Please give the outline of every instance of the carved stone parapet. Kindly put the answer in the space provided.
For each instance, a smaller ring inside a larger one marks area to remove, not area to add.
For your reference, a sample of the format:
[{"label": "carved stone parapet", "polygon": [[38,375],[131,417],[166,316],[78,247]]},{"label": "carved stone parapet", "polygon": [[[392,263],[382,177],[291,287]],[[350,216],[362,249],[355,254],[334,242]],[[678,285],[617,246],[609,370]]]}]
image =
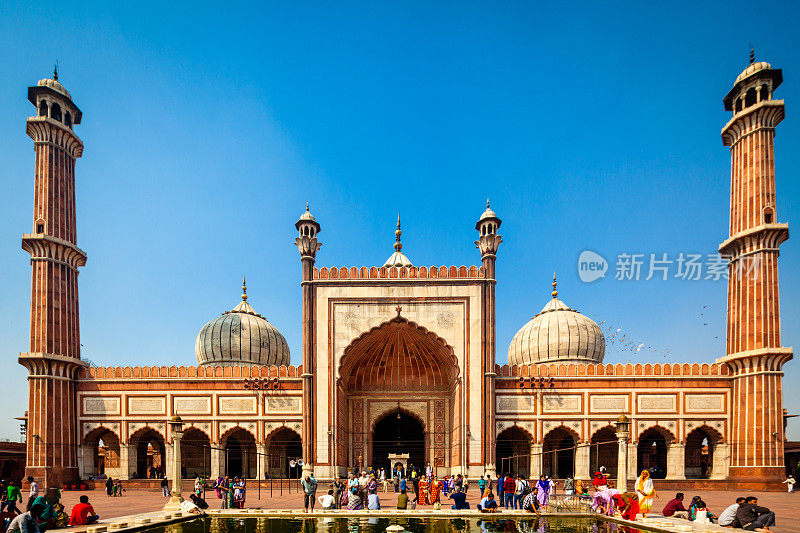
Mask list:
[{"label": "carved stone parapet", "polygon": [[766,100],[746,108],[741,112],[737,114],[726,124],[721,133],[724,146],[732,146],[744,137],[756,131],[763,129],[774,129],[783,119],[785,115],[784,104],[784,100]]}]

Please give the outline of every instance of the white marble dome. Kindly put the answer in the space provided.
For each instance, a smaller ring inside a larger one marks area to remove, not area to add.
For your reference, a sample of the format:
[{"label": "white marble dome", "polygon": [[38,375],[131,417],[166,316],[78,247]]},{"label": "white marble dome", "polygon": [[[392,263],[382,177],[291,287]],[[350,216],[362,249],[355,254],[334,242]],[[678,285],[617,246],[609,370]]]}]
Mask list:
[{"label": "white marble dome", "polygon": [[210,321],[202,328],[197,337],[195,350],[198,366],[212,366],[289,365],[290,361],[289,347],[283,335],[248,303],[245,290],[242,301],[233,309]]},{"label": "white marble dome", "polygon": [[554,281],[553,297],[544,308],[517,332],[511,341],[508,352],[508,364],[513,365],[520,365],[552,362],[567,363],[602,363],[605,349],[605,339],[600,327],[591,319],[570,308],[557,298]]}]

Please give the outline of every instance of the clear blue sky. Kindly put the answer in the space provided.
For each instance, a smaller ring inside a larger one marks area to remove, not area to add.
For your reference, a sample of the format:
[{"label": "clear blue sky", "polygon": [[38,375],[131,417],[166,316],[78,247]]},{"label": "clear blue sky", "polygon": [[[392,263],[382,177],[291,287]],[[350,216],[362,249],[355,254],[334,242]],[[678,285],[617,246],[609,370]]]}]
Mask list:
[{"label": "clear blue sky", "polygon": [[[25,117],[35,112],[26,99],[26,87],[51,74],[54,61],[84,116],[76,130],[86,145],[77,167],[78,243],[90,256],[80,276],[82,354],[98,365],[193,364],[195,336],[204,323],[238,303],[242,273],[247,275],[252,304],[286,335],[296,364],[300,356],[300,265],[293,225],[308,200],[323,228],[317,265],[377,265],[391,253],[396,212],[403,214],[404,251],[415,264],[478,264],[474,225],[488,196],[503,222],[497,269],[498,362],[503,363],[512,335],[547,302],[554,268],[563,301],[646,348],[634,353],[609,337],[606,362],[710,362],[724,354],[725,282],[716,281],[615,281],[612,276],[590,284],[579,281],[576,264],[581,250],[592,249],[613,262],[618,253],[713,253],[728,233],[729,150],[721,145],[720,130],[728,119],[721,100],[747,62],[751,41],[758,57],[784,69],[784,83],[775,96],[787,100],[787,116],[776,137],[778,216],[795,230],[800,220],[800,113],[799,4],[738,2],[629,4],[501,2],[228,3],[55,3],[5,2],[0,9],[0,141],[3,153],[0,248],[0,342],[5,380],[0,412],[0,436],[19,437],[15,418],[26,409],[26,372],[15,360],[28,344],[30,265],[19,239],[31,226],[34,148],[25,133]],[[784,345],[800,348],[800,237],[783,244],[780,264]],[[800,413],[800,361],[786,364],[785,403],[792,413]],[[800,439],[800,422],[791,423],[790,438]]]}]

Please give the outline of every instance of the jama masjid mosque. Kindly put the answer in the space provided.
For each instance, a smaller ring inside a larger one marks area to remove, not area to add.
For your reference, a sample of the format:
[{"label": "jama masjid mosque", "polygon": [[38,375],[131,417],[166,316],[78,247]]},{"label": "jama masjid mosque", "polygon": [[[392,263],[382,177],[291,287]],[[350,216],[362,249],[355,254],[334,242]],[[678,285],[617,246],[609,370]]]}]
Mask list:
[{"label": "jama masjid mosque", "polygon": [[[295,475],[289,460],[299,459],[321,479],[346,473],[348,468],[389,465],[389,455],[403,455],[419,466],[430,462],[440,475],[460,472],[472,477],[504,470],[586,478],[602,464],[615,475],[618,464],[626,464],[632,479],[643,467],[666,479],[702,478],[737,481],[755,488],[782,478],[784,437],[781,366],[792,358],[792,349],[781,346],[777,263],[780,244],[788,239],[788,225],[778,222],[774,170],[774,130],[784,117],[784,101],[772,98],[782,81],[782,70],[751,60],[722,101],[732,117],[722,130],[723,144],[731,150],[730,227],[719,251],[730,256],[726,355],[703,363],[604,365],[605,340],[598,325],[562,301],[554,279],[551,296],[508,345],[508,365],[497,365],[495,326],[495,267],[501,242],[501,218],[487,205],[475,224],[479,264],[458,266],[417,266],[403,253],[399,220],[394,253],[381,266],[317,266],[322,226],[307,208],[295,223],[301,268],[302,314],[302,365],[291,366],[287,342],[243,289],[240,301],[201,328],[195,343],[196,365],[92,368],[80,358],[78,274],[88,255],[76,245],[75,165],[84,147],[75,130],[83,115],[56,74],[27,89],[36,113],[26,121],[35,152],[33,224],[21,243],[32,264],[30,346],[18,359],[30,371],[26,474],[58,483],[101,473],[125,479],[147,477],[152,468],[171,465],[173,445],[167,423],[177,414],[184,422],[182,463],[185,475],[226,473],[254,478]],[[630,423],[626,462],[618,460],[617,419]],[[748,277],[737,265],[746,257],[759,259],[757,276]]]}]

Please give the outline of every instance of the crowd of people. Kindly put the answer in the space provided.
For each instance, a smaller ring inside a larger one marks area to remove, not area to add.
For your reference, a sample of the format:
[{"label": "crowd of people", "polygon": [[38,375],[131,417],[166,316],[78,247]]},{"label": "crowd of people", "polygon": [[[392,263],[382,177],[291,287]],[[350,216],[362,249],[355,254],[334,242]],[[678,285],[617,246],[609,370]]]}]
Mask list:
[{"label": "crowd of people", "polygon": [[[428,505],[440,510],[445,503],[455,510],[470,509],[467,493],[471,483],[461,474],[439,478],[429,467],[422,471],[396,467],[389,480],[383,470],[348,474],[347,478],[334,480],[325,494],[317,497],[318,482],[311,473],[304,475],[300,482],[304,496],[304,509],[313,512],[318,501],[322,509],[381,510],[379,486],[387,493],[389,484],[394,484],[397,509],[413,509],[420,505]],[[48,529],[94,523],[100,518],[84,494],[68,516],[60,500],[60,490],[50,487],[42,495],[34,477],[28,477],[29,488],[27,504],[24,513],[20,508],[23,501],[21,481],[0,482],[0,520],[7,520],[6,532],[43,533]],[[649,471],[643,470],[635,482],[633,491],[619,492],[602,466],[588,485],[569,476],[563,483],[563,499],[583,501],[598,513],[634,521],[640,516],[647,516],[657,495]],[[476,509],[483,513],[497,512],[502,508],[542,514],[556,495],[558,482],[545,475],[530,481],[523,475],[502,474],[496,481],[487,475],[477,480],[478,498]],[[678,493],[663,507],[662,516],[704,523],[716,522],[721,526],[768,533],[775,524],[775,513],[759,505],[756,496],[739,497],[716,517],[700,496],[693,497],[687,508],[684,504],[684,493]],[[210,506],[204,498],[206,489],[212,491],[221,501],[222,509],[244,508],[246,499],[246,481],[238,477],[221,476],[214,481],[198,477],[188,499],[182,502],[181,510],[188,513],[201,514]],[[108,478],[105,485],[107,496],[120,497],[125,492],[119,480]],[[162,482],[164,496],[169,496],[168,483],[165,477]],[[589,486],[594,486],[593,495],[589,494]]]}]

